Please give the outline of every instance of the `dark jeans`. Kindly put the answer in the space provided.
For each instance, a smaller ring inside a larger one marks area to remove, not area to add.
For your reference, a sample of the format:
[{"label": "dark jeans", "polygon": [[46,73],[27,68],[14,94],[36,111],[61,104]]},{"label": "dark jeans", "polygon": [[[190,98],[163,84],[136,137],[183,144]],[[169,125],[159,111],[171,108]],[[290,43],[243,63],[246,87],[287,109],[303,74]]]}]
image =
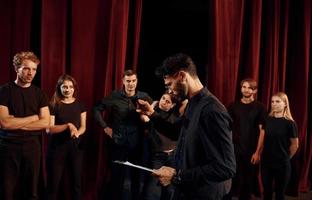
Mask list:
[{"label": "dark jeans", "polygon": [[250,163],[251,156],[237,155],[236,158],[237,168],[235,177],[233,178],[232,187],[230,193],[223,199],[232,199],[232,196],[236,196],[241,200],[249,200],[252,198],[252,194],[257,195],[255,196],[260,196],[259,186],[259,182],[258,178],[259,174],[259,164],[254,165]]},{"label": "dark jeans", "polygon": [[[173,197],[174,189],[173,185],[170,185],[165,187],[160,185],[160,184],[157,178],[153,176],[149,176],[148,179],[146,186],[145,186],[143,198],[145,200],[169,200]],[[162,166],[173,166],[175,165],[174,154],[173,152],[168,153],[162,152],[156,152],[152,157],[152,167],[153,169],[157,169],[161,167]]]},{"label": "dark jeans", "polygon": [[143,154],[142,150],[143,146],[139,145],[134,148],[125,147],[112,143],[111,146],[111,153],[110,157],[111,163],[110,162],[111,172],[111,177],[109,182],[105,190],[106,195],[105,199],[124,200],[139,200],[143,187],[144,175],[144,171],[134,168],[114,163],[112,162],[115,160],[128,161],[134,164],[142,165]]},{"label": "dark jeans", "polygon": [[53,200],[60,199],[58,195],[59,195],[61,179],[62,179],[65,169],[69,168],[68,169],[70,180],[71,190],[72,199],[77,200],[81,199],[81,176],[83,153],[79,146],[79,139],[70,139],[64,143],[55,145],[49,145],[48,153],[47,158],[47,200]]},{"label": "dark jeans", "polygon": [[10,139],[0,139],[0,200],[7,200],[20,199],[27,200],[34,200],[38,199],[38,183],[40,167],[41,151],[41,145],[38,136],[29,136],[33,138],[31,138],[26,140],[22,142],[18,142]]},{"label": "dark jeans", "polygon": [[268,166],[264,164],[262,165],[261,170],[261,174],[263,185],[263,190],[264,200],[270,200],[272,199],[273,191],[273,183],[274,181],[275,191],[275,199],[278,200],[284,200],[285,198],[284,194],[291,175],[291,167],[290,162],[288,162],[281,166],[276,167]]}]

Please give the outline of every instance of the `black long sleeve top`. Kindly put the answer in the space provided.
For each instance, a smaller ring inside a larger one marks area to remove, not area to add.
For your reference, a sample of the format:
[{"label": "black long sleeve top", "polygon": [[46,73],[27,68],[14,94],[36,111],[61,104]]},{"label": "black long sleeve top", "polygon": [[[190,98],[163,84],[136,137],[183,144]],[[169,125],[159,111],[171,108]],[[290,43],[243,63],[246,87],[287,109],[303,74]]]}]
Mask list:
[{"label": "black long sleeve top", "polygon": [[[141,99],[146,100],[151,103],[152,101],[151,97],[147,93],[138,91],[136,93],[134,96],[128,97],[125,93],[123,89],[119,91],[113,91],[111,95],[104,98],[95,105],[93,109],[95,119],[102,128],[106,128],[109,124],[113,131],[113,139],[116,144],[131,147],[136,146],[140,137],[139,133],[143,126],[143,123],[140,119],[139,115],[136,111],[136,103],[137,99]],[[107,112],[105,111],[109,111],[109,117],[106,118],[110,121],[104,120],[107,119],[103,117],[103,112]]]},{"label": "black long sleeve top", "polygon": [[[232,135],[230,127],[231,119],[224,106],[219,102],[217,98],[213,95],[204,87],[199,93],[190,99],[186,110],[181,131],[180,131],[176,154],[177,169],[180,179],[179,186],[187,199],[214,199],[216,194],[226,194],[226,185],[230,179],[234,176],[236,169],[236,165],[233,145],[232,140]],[[161,120],[154,114],[154,119],[160,127],[169,126],[169,124],[162,124]],[[174,126],[170,126],[174,130]]]}]

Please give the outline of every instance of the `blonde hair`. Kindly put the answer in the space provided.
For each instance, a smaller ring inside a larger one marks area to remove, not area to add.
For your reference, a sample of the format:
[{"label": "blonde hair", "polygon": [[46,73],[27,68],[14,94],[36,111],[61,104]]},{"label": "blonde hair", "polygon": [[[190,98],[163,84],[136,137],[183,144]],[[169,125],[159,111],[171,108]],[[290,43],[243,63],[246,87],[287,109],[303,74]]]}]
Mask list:
[{"label": "blonde hair", "polygon": [[[280,98],[285,104],[285,106],[283,116],[284,118],[289,120],[294,121],[294,120],[291,114],[289,102],[288,98],[286,94],[282,92],[279,92],[275,94],[271,97],[275,96]],[[269,116],[274,116],[274,113],[271,107],[271,110],[269,114]]]}]

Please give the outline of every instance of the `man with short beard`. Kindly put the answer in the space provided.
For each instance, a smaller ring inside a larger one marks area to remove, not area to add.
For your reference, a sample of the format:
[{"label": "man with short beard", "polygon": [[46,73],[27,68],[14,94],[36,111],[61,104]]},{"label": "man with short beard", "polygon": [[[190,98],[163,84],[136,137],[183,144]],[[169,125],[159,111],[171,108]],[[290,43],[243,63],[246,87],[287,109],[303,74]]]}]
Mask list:
[{"label": "man with short beard", "polygon": [[[181,130],[175,134],[179,137],[177,145],[175,159],[176,163],[175,167],[162,166],[160,169],[154,170],[154,175],[157,176],[161,184],[165,186],[173,184],[177,187],[174,195],[174,199],[189,200],[221,200],[230,189],[231,179],[234,176],[236,167],[232,138],[232,134],[230,128],[231,119],[225,108],[219,100],[202,85],[197,75],[196,67],[191,58],[187,55],[181,53],[168,57],[156,73],[162,77],[169,92],[181,100],[188,99],[188,104],[183,117],[183,121]],[[170,129],[169,124],[159,118],[157,113],[146,101],[139,101],[140,105],[138,112],[148,115],[158,130],[166,129],[168,133],[173,134],[174,130],[174,126]]]},{"label": "man with short beard", "polygon": [[[134,70],[125,70],[123,77],[123,88],[120,90],[116,90],[96,103],[93,109],[96,122],[103,128],[104,132],[110,139],[110,160],[113,161],[117,160],[126,161],[141,165],[143,164],[144,133],[145,129],[144,124],[140,119],[140,115],[136,112],[137,100],[142,99],[146,100],[151,103],[152,99],[147,93],[137,90],[138,79],[137,74]],[[111,164],[111,179],[107,187],[108,199],[121,200],[138,200],[143,186],[143,171],[140,171],[134,168],[127,167],[112,163],[108,163]],[[107,118],[102,117],[104,112]]]},{"label": "man with short beard", "polygon": [[259,171],[259,165],[260,157],[263,146],[264,130],[261,128],[264,123],[266,115],[266,110],[263,104],[256,100],[255,96],[257,92],[257,82],[254,80],[249,78],[241,81],[241,92],[242,96],[241,99],[230,104],[228,110],[233,120],[233,139],[236,158],[237,166],[237,173],[233,180],[232,189],[229,196],[230,200],[232,195],[237,196],[241,200],[248,200],[252,198],[252,194],[259,196],[259,183],[258,179]]},{"label": "man with short beard", "polygon": [[31,200],[39,199],[37,189],[40,169],[41,151],[41,146],[40,137],[45,130],[49,126],[50,116],[48,105],[48,99],[45,93],[39,88],[33,85],[32,82],[36,74],[38,66],[40,62],[36,55],[31,52],[20,52],[15,55],[13,61],[14,68],[17,75],[16,80],[3,85],[0,89],[0,122],[1,126],[0,133],[0,199],[5,200],[20,199]]}]

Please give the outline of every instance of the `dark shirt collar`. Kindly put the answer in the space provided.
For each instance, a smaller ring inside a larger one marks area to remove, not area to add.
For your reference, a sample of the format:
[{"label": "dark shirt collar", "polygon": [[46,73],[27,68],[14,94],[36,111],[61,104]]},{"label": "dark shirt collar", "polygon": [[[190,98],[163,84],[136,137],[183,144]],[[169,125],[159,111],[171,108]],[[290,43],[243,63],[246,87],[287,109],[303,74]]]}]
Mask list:
[{"label": "dark shirt collar", "polygon": [[127,95],[124,89],[123,88],[120,92],[122,96],[128,98],[132,99],[137,98],[138,91],[137,90],[133,96],[127,96]]},{"label": "dark shirt collar", "polygon": [[189,103],[191,104],[195,102],[197,102],[203,97],[208,95],[209,97],[211,94],[207,88],[205,87],[203,87],[198,93],[191,98],[189,99]]}]

